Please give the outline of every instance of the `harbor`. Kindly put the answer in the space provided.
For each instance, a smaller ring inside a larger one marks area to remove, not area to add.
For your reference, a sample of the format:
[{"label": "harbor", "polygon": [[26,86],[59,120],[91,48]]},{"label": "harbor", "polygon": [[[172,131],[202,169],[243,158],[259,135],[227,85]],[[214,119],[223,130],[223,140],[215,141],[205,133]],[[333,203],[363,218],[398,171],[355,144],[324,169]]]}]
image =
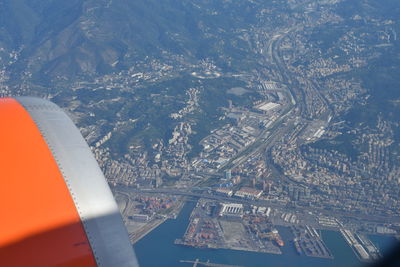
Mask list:
[{"label": "harbor", "polygon": [[[193,201],[186,204],[178,216],[176,220],[168,220],[136,243],[134,247],[140,264],[144,266],[179,266],[186,267],[193,266],[193,264],[180,262],[180,260],[189,260],[198,259],[203,262],[209,261],[215,263],[257,267],[265,267],[266,261],[272,266],[292,266],[296,267],[317,266],[334,267],[339,266],[356,267],[363,266],[362,263],[347,244],[339,231],[323,230],[319,232],[322,239],[331,252],[334,257],[333,259],[319,258],[315,257],[299,256],[292,242],[294,237],[289,227],[276,226],[285,245],[279,248],[283,254],[258,253],[249,251],[245,251],[226,249],[201,249],[191,246],[174,245],[175,238],[184,236],[189,223],[192,212],[196,205]],[[391,244],[396,241],[393,237],[378,235],[380,236],[368,236],[381,251],[390,248]],[[160,254],[158,257],[154,257],[154,250]],[[152,250],[147,249],[151,246]],[[186,255],[184,259],[182,255]]]}]

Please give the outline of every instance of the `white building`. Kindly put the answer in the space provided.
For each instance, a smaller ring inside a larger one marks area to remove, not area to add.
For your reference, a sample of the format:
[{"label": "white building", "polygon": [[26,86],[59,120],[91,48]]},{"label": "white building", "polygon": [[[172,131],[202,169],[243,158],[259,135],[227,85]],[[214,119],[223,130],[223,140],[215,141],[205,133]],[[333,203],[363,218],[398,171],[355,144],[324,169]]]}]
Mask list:
[{"label": "white building", "polygon": [[240,215],[240,217],[243,213],[243,206],[242,204],[230,203],[222,203],[221,205],[221,209],[219,214],[220,216],[235,215]]}]

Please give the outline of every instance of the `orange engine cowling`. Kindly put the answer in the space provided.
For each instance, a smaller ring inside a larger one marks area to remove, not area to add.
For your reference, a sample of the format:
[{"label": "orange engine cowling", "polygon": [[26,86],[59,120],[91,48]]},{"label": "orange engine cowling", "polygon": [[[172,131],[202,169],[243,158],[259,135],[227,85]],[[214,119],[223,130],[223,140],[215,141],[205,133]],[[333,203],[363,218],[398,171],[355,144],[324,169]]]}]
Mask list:
[{"label": "orange engine cowling", "polygon": [[0,98],[0,213],[0,256],[1,266],[138,266],[136,259],[120,214],[107,183],[88,146],[71,120],[59,107],[49,101],[30,97]]}]

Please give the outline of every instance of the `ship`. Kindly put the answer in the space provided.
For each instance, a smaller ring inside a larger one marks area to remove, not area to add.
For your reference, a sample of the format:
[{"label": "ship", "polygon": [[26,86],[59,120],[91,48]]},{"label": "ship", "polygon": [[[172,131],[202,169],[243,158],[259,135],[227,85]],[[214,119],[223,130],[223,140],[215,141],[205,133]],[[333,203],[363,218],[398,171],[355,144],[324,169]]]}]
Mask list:
[{"label": "ship", "polygon": [[274,240],[278,246],[283,247],[285,244],[280,235],[279,234],[278,230],[274,229],[273,231],[272,229],[272,233]]},{"label": "ship", "polygon": [[275,238],[275,242],[276,242],[278,246],[283,247],[285,244],[282,239],[277,238],[276,240]]},{"label": "ship", "polygon": [[294,240],[294,244],[297,252],[299,255],[302,255],[302,251],[300,247],[299,241],[296,237]]}]

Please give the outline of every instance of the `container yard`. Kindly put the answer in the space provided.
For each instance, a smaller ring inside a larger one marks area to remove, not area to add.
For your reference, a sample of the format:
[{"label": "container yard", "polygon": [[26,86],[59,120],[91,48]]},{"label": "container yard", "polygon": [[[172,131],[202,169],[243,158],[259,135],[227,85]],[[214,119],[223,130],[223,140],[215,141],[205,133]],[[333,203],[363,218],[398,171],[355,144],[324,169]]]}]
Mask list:
[{"label": "container yard", "polygon": [[285,245],[279,233],[273,226],[266,215],[270,213],[266,210],[263,214],[245,214],[249,212],[241,204],[227,203],[218,203],[200,200],[191,215],[190,222],[182,239],[177,239],[174,244],[184,245],[202,248],[220,248],[249,251],[277,254],[283,253],[279,248]]}]

